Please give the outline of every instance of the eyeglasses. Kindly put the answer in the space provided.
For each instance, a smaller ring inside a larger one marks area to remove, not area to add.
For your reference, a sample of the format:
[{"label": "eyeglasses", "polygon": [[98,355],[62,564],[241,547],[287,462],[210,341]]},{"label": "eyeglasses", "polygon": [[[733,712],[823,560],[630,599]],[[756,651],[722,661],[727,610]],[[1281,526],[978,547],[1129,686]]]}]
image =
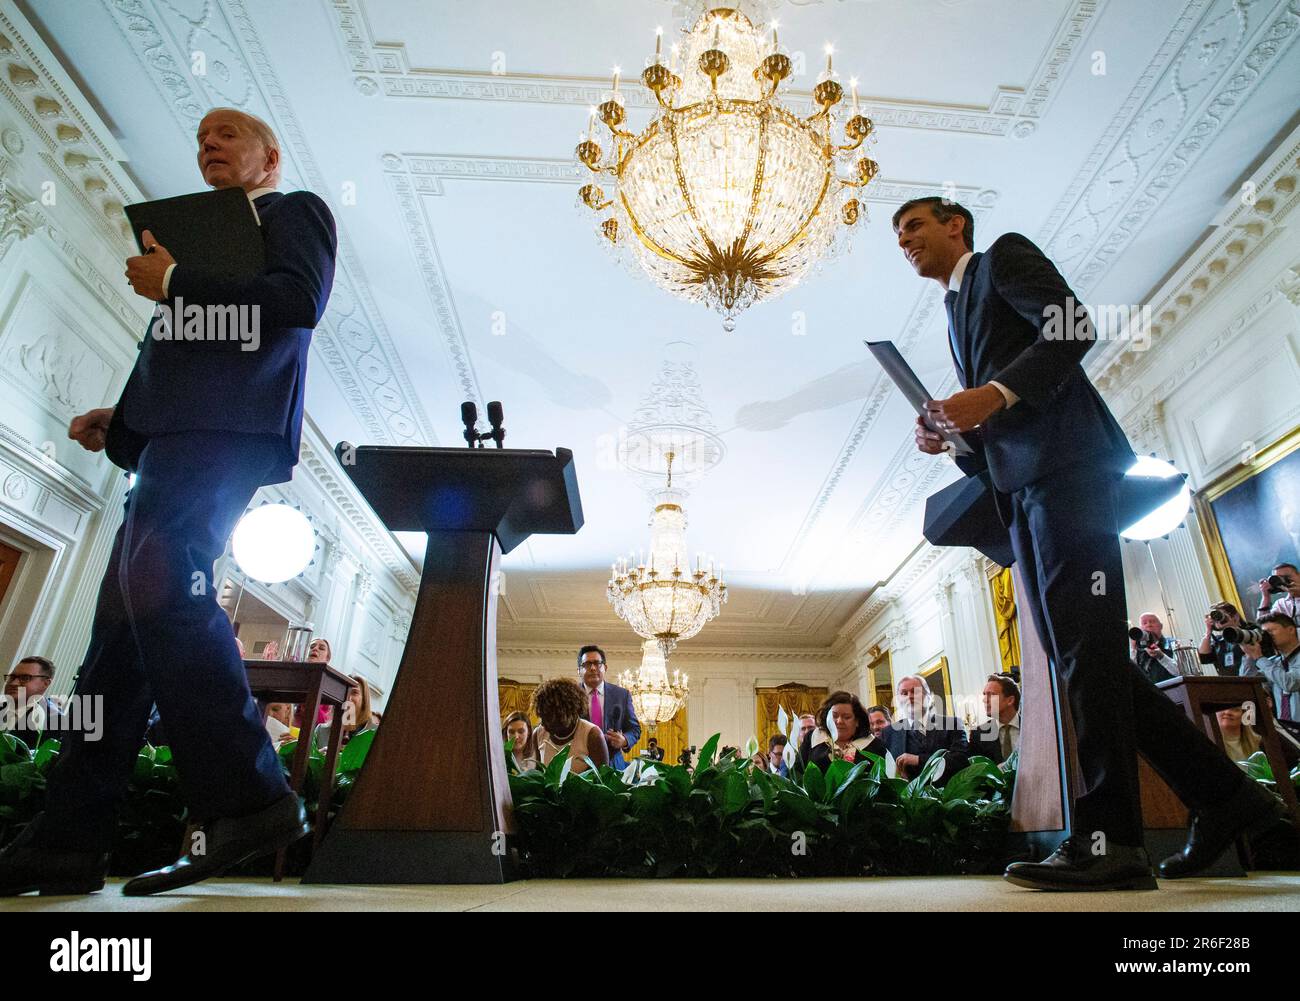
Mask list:
[{"label": "eyeglasses", "polygon": [[7,681],[15,681],[23,685],[29,684],[35,680],[50,680],[49,676],[33,674],[21,674],[11,673],[5,677]]}]

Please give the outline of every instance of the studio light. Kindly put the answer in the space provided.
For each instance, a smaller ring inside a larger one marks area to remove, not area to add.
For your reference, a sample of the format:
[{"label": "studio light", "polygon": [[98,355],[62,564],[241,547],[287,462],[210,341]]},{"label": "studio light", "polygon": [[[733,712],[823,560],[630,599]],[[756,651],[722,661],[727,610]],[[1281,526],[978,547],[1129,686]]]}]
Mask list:
[{"label": "studio light", "polygon": [[297,576],[309,565],[315,550],[315,534],[310,522],[302,512],[286,504],[277,503],[264,505],[248,512],[238,522],[232,537],[232,550],[236,562],[248,576],[264,583],[279,583]]},{"label": "studio light", "polygon": [[[1121,531],[1121,537],[1137,541],[1147,541],[1167,535],[1182,523],[1190,508],[1191,495],[1185,479],[1178,493],[1145,516]],[[1163,479],[1184,476],[1171,463],[1152,456],[1140,456],[1125,475],[1129,477],[1149,477]]]}]

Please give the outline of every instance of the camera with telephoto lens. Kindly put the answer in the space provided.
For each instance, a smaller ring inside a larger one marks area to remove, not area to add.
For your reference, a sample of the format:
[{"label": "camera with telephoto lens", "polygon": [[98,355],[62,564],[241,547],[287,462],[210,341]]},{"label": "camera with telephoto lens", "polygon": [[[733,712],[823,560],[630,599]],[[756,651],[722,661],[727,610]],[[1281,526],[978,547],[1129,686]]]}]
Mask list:
[{"label": "camera with telephoto lens", "polygon": [[1153,644],[1159,644],[1160,638],[1153,633],[1141,629],[1136,627],[1131,627],[1128,633],[1130,639],[1136,643],[1140,648],[1144,649]]},{"label": "camera with telephoto lens", "polygon": [[1260,627],[1241,628],[1225,627],[1221,632],[1224,640],[1230,644],[1243,645],[1259,645],[1264,656],[1274,656],[1276,652],[1271,636],[1267,631]]},{"label": "camera with telephoto lens", "polygon": [[1215,626],[1222,627],[1228,622],[1228,616],[1221,608],[1213,608],[1208,612],[1208,617]]},{"label": "camera with telephoto lens", "polygon": [[1291,578],[1288,576],[1273,574],[1267,578],[1268,583],[1271,590],[1277,592],[1285,591],[1291,582]]}]

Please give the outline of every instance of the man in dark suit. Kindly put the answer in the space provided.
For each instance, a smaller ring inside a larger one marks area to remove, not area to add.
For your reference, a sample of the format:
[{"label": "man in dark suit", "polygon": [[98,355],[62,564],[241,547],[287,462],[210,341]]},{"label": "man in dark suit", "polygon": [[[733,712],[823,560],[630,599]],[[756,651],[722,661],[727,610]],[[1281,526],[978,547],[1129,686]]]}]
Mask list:
[{"label": "man in dark suit", "polygon": [[[1135,750],[1141,751],[1195,814],[1185,849],[1161,863],[1162,877],[1190,876],[1210,866],[1238,835],[1271,826],[1279,815],[1273,798],[1245,777],[1128,659],[1125,649],[1126,610],[1117,507],[1119,482],[1134,458],[1123,432],[1086,376],[1081,361],[1095,338],[1089,317],[1057,270],[1035,245],[1019,234],[1004,234],[982,254],[974,253],[973,218],[967,209],[938,197],[906,202],[892,218],[899,244],[916,273],[944,287],[949,343],[963,390],[928,405],[928,418],[941,432],[973,433],[1000,504],[1027,593],[1023,595],[1068,699],[1076,733],[1082,781],[1074,802],[1070,835],[1045,862],[1012,864],[1005,876],[1018,885],[1046,889],[1156,888],[1143,840]],[[919,450],[939,455],[944,440],[920,418],[914,432]],[[975,475],[982,463],[961,459],[962,471]]]},{"label": "man in dark suit", "polygon": [[62,709],[47,694],[54,677],[55,670],[52,661],[40,656],[29,656],[20,660],[5,678],[3,689],[4,698],[0,713],[0,730],[21,740],[31,749],[36,748],[48,734],[55,739],[61,738]]},{"label": "man in dark suit", "polygon": [[244,188],[258,218],[265,246],[265,269],[246,279],[218,277],[172,256],[146,232],[144,254],[128,259],[126,275],[136,294],[160,303],[182,296],[187,305],[259,307],[262,330],[257,351],[216,339],[171,340],[152,323],[117,407],[92,411],[73,420],[68,435],[90,451],[102,451],[138,472],[101,586],[88,651],[78,677],[77,696],[103,698],[104,734],[95,743],[71,733],[49,783],[46,811],[0,858],[0,894],[40,891],[91,892],[102,887],[117,814],[154,701],[165,723],[192,818],[204,824],[204,834],[176,864],[129,881],[123,892],[142,895],[192,883],[290,843],[307,831],[300,801],[290,791],[253,699],[230,623],[217,601],[212,568],[258,487],[290,479],[298,455],[308,345],[332,287],[336,246],[334,219],[321,199],[307,192],[279,194],[279,143],[265,122],[231,109],[214,109],[199,124],[197,159],[203,178],[211,188]]},{"label": "man in dark suit", "polygon": [[604,651],[597,646],[587,645],[580,649],[578,655],[578,669],[581,686],[589,703],[589,720],[604,732],[609,752],[611,766],[621,771],[626,767],[625,754],[635,745],[641,734],[641,726],[636,717],[630,691],[605,680],[607,666]]},{"label": "man in dark suit", "polygon": [[995,674],[988,678],[982,692],[983,705],[988,718],[985,723],[974,728],[969,735],[970,755],[986,757],[999,764],[1007,760],[1018,747],[1020,730],[1020,693],[1018,687],[1008,674]]},{"label": "man in dark suit", "polygon": [[959,719],[941,714],[942,705],[937,705],[927,681],[918,674],[901,678],[896,687],[897,718],[878,735],[897,764],[900,777],[915,778],[937,751],[947,752],[943,772],[938,781],[940,786],[969,763],[966,733]]}]

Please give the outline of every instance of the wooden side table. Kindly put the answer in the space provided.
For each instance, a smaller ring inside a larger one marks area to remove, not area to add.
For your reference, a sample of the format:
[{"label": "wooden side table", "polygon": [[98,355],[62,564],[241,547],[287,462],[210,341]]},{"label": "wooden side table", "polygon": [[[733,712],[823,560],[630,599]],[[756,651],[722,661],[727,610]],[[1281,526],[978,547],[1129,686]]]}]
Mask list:
[{"label": "wooden side table", "polygon": [[[301,704],[305,725],[301,728],[291,770],[290,787],[301,796],[314,735],[315,721],[321,704],[333,707],[329,741],[325,759],[313,834],[313,850],[322,838],[331,799],[342,733],[343,706],[354,683],[348,676],[324,663],[257,660],[244,660],[251,692],[264,703],[285,702]],[[278,883],[282,878],[287,849],[282,849],[276,854],[274,878]]]}]

